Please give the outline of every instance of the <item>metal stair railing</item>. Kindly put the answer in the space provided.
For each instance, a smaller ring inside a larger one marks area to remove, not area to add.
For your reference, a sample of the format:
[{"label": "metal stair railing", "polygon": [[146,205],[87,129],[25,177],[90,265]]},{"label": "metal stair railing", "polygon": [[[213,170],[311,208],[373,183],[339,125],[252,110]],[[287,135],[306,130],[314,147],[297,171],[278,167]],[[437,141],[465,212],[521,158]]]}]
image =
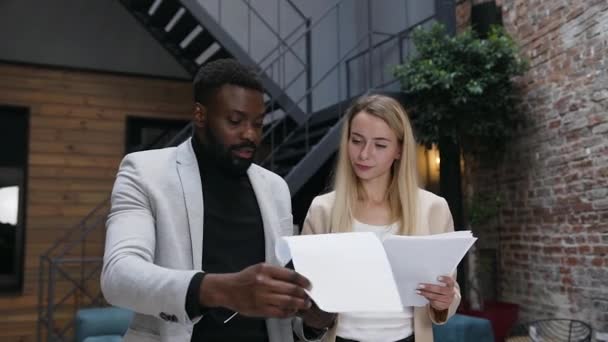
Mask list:
[{"label": "metal stair railing", "polygon": [[[93,209],[89,214],[54,243],[40,258],[39,276],[37,341],[71,341],[73,337],[76,311],[82,307],[106,305],[99,286],[99,278],[102,266],[103,247],[105,238],[105,221],[110,209],[110,199],[109,197]],[[164,138],[169,131],[166,131],[144,149],[175,146],[191,135],[191,124],[187,124],[168,144],[159,146],[157,142]]]},{"label": "metal stair railing", "polygon": [[[382,32],[372,32],[375,34],[385,36],[385,38],[372,45],[372,47],[358,53],[346,59],[345,63],[347,79],[347,98],[350,98],[352,91],[350,87],[351,81],[350,65],[360,59],[365,57],[369,60],[373,59],[373,53],[379,51],[379,65],[385,65],[382,51],[384,46],[392,46],[397,48],[398,52],[397,63],[402,65],[411,55],[411,50],[405,48],[404,42],[410,38],[412,30],[418,27],[424,26],[436,20],[435,15],[424,18],[411,26],[399,32],[393,34]],[[380,73],[380,83],[374,83],[373,77],[367,76],[368,83],[366,89],[383,89],[391,85],[398,83],[398,79],[394,78],[385,81],[384,73]],[[365,91],[354,92],[361,93]]]},{"label": "metal stair railing", "polygon": [[[207,8],[212,7],[213,1],[187,0],[119,0],[153,37],[192,75],[196,73],[200,65],[210,60],[231,56],[247,65],[259,67],[266,60],[287,48],[290,54],[282,54],[280,65],[294,62],[306,73],[310,68],[304,59],[309,53],[303,49],[289,46],[279,32],[256,9],[249,0],[231,1],[230,2],[218,0],[217,4],[220,14],[214,16]],[[284,93],[281,86],[287,77],[284,69],[272,68],[272,74],[261,72],[260,77],[269,97],[278,99],[277,103],[283,108],[291,106],[290,97]],[[292,15],[288,18],[298,25],[285,36],[290,37],[311,21],[290,0],[276,1],[279,17],[277,21],[281,23],[281,15]],[[230,27],[221,27],[221,5],[241,6],[248,18],[246,26],[239,22],[233,37],[229,32]],[[250,49],[253,44],[252,20],[256,20],[256,29],[262,29],[272,40],[277,39],[277,44],[261,51],[269,56],[261,59],[254,59]],[[304,114],[302,110],[293,109],[288,115],[298,123]],[[247,37],[239,41],[235,37]],[[181,43],[177,44],[177,39],[182,39]],[[191,30],[184,37],[186,30]]]},{"label": "metal stair railing", "polygon": [[[310,30],[307,29],[311,21],[291,0],[285,0],[277,3],[277,25],[279,30],[282,19],[281,4],[286,3],[291,10],[301,22],[283,37],[253,5],[256,3],[249,0],[240,0],[240,3],[244,5],[247,11],[247,26],[242,27],[247,30],[246,48],[246,52],[251,55],[252,31],[252,16],[259,21],[262,25],[270,34],[272,38],[277,40],[277,43],[271,48],[259,59],[254,59],[260,71],[261,75],[267,76],[271,79],[284,90],[287,83],[285,66],[289,59],[295,61],[300,69],[296,78],[300,77],[302,74],[306,75],[306,90],[310,85],[311,56],[310,49]],[[296,51],[295,44],[289,44],[287,40],[303,29],[307,40],[303,52]],[[222,26],[222,20],[221,16],[222,8],[222,0],[217,0],[218,17],[217,22]]]},{"label": "metal stair railing", "polygon": [[[304,95],[294,101],[297,104],[304,100],[306,96],[315,91],[333,72],[340,73],[341,66],[346,68],[346,82],[347,92],[343,92],[342,87],[342,82],[338,82],[338,99],[337,103],[352,97],[349,86],[351,77],[349,65],[358,59],[372,54],[376,51],[381,51],[381,47],[392,44],[398,47],[399,51],[398,63],[403,63],[410,55],[403,53],[404,40],[409,39],[412,30],[417,27],[428,23],[435,19],[435,16],[430,16],[395,34],[391,34],[386,38],[359,52],[355,52],[363,46],[365,42],[369,42],[370,37],[377,34],[388,35],[385,33],[381,33],[370,31],[358,40],[355,45],[345,52],[319,79],[314,82]],[[288,133],[281,143],[273,145],[271,153],[263,160],[262,164],[274,169],[274,158],[278,150],[288,143],[289,139],[298,133],[296,129]],[[373,89],[380,90],[398,82],[396,78],[386,81],[382,78],[381,83],[377,84],[370,82],[367,89]],[[305,122],[297,127],[305,129],[305,146],[307,150],[310,150],[307,128],[314,113],[311,112],[307,114]],[[363,70],[368,74],[372,73],[373,64]],[[329,9],[340,5],[341,1],[339,1]],[[318,22],[311,26],[311,29],[315,27]],[[270,134],[273,130],[269,130],[266,134]],[[362,91],[357,93],[359,95],[366,91]],[[279,125],[282,123],[278,122],[273,125]],[[345,97],[341,96],[344,93]]]},{"label": "metal stair railing", "polygon": [[[381,51],[381,46],[393,43],[399,44],[399,63],[404,62],[403,47],[403,41],[407,38],[406,35],[412,27],[416,27],[434,19],[433,15],[399,32],[393,34],[373,31],[370,26],[367,34],[361,38],[341,57],[340,52],[341,45],[340,28],[340,8],[345,1],[337,0],[327,7],[315,21],[307,25],[307,30],[294,37],[295,30],[284,39],[291,47],[297,44],[306,37],[306,44],[310,44],[311,33],[315,28],[324,23],[325,19],[335,12],[336,17],[336,38],[338,55],[334,64],[316,81],[308,80],[306,89],[294,103],[299,106],[303,99],[307,100],[305,122],[313,115],[312,104],[313,92],[320,86],[321,82],[331,76],[332,72],[336,72],[338,77],[337,89],[338,93],[336,104],[344,99],[341,64],[346,64],[346,99],[351,98],[350,83],[350,70],[349,66],[353,61],[377,50]],[[290,133],[286,129],[285,121],[271,119],[272,123],[265,132],[263,138],[265,140],[269,139],[274,151],[278,144],[283,143],[286,139],[276,143],[272,134],[276,132],[279,126],[283,125],[282,135],[284,136]],[[265,73],[281,62],[281,58],[285,55],[286,51],[284,51],[269,61],[267,66],[260,71]],[[304,75],[303,71],[296,74],[283,88],[286,92]],[[389,36],[376,44],[371,43],[375,35]],[[365,67],[366,72],[371,74],[373,65],[369,62]],[[360,52],[353,54],[355,50],[364,46],[366,41],[368,46]],[[370,82],[367,88],[383,88]],[[395,83],[394,78],[382,86],[386,86]],[[311,77],[309,72],[306,77]],[[269,167],[274,167],[272,162]],[[348,57],[349,53],[354,55]],[[292,110],[288,108],[284,111]],[[302,122],[300,126],[306,124]]]},{"label": "metal stair railing", "polygon": [[[199,24],[198,28],[203,28],[209,35],[215,39],[215,44],[219,45],[221,50],[234,57],[244,64],[254,67],[258,64],[242,45],[229,34],[228,28],[221,26],[218,20],[216,20],[198,0],[178,0],[181,5]],[[266,93],[274,100],[274,104],[278,104],[283,108],[288,107],[293,108],[289,113],[290,118],[297,122],[301,122],[305,113],[298,107],[293,105],[291,99],[276,81],[276,76],[268,74],[264,72],[260,72],[260,78],[266,90]],[[158,1],[168,1],[166,0],[155,0]],[[219,4],[225,3],[221,1]]]},{"label": "metal stair railing", "polygon": [[[302,22],[283,38],[274,28],[252,5],[250,0],[241,0],[247,7],[248,13],[252,13],[271,33],[274,38],[279,42],[272,48],[264,56],[257,60],[258,65],[264,73],[268,73],[273,80],[285,90],[286,78],[285,64],[288,57],[292,56],[299,65],[301,69],[300,73],[306,74],[309,81],[310,77],[311,64],[310,55],[310,30],[308,29],[311,19],[305,16],[301,10],[290,0],[284,0],[296,14]],[[302,29],[304,28],[304,35],[307,40],[303,57],[296,51],[294,44],[288,44],[288,39]],[[269,61],[272,55],[280,55],[278,63],[274,60]],[[280,11],[277,20],[280,28],[281,18],[281,12]],[[275,78],[274,66],[279,66],[283,68],[277,68],[277,75]],[[248,26],[249,26],[248,33],[251,34],[251,22],[249,19]],[[250,35],[247,42],[252,41]],[[307,89],[311,85],[307,83],[306,85]],[[280,9],[280,2],[277,7]],[[247,51],[250,52],[249,46]]]},{"label": "metal stair railing", "polygon": [[[312,22],[307,23],[307,27],[305,31],[294,37],[295,30],[284,39],[287,41],[292,40],[288,45],[293,46],[300,43],[303,38],[307,47],[307,60],[311,60],[310,52],[311,39],[312,31],[321,24],[334,12],[336,16],[337,36],[337,52],[338,50],[337,62],[315,82],[313,83],[310,69],[306,74],[306,87],[304,93],[294,102],[296,107],[306,100],[304,121],[299,123],[298,127],[308,120],[313,113],[313,105],[312,101],[313,93],[319,86],[333,71],[337,71],[338,75],[338,98],[336,103],[341,101],[341,92],[342,88],[340,64],[340,50],[341,44],[340,29],[340,8],[345,0],[337,0],[323,10],[322,14]],[[262,139],[265,141],[270,141],[270,155],[263,160],[262,165],[266,166],[273,170],[275,165],[272,156],[278,145],[283,144],[294,130],[288,128],[286,121],[272,119],[268,129],[266,129]],[[269,61],[267,66],[261,72],[267,72],[280,62],[282,57],[287,51],[283,51]],[[302,70],[294,76],[284,87],[284,91],[288,92],[291,87],[295,84],[304,73]],[[276,142],[275,135],[278,131],[283,138]],[[361,40],[349,51],[351,51],[361,44]],[[294,108],[286,108],[286,113]]]}]

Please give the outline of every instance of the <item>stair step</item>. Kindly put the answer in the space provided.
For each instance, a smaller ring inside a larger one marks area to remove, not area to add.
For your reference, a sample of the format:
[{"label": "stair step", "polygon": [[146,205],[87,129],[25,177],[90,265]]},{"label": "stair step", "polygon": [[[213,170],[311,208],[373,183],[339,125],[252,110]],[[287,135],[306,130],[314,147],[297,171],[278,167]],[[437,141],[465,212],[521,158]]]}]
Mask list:
[{"label": "stair step", "polygon": [[[256,63],[244,50],[240,49],[228,32],[203,8],[185,7],[180,0],[119,0],[131,13],[151,34],[158,41],[163,45],[190,74],[194,75],[203,64],[223,58],[236,58],[247,65]],[[302,111],[276,82],[266,75],[262,75],[261,79],[265,88],[274,100],[271,106],[267,106],[269,111],[291,108],[290,112],[285,115],[292,120],[297,117],[298,122],[304,114]],[[281,134],[272,134],[272,141],[279,143],[285,138],[284,128],[281,124],[276,130]],[[287,125],[288,132],[292,132],[297,126]]]},{"label": "stair step", "polygon": [[191,60],[195,60],[197,58],[208,48],[216,41],[207,31],[203,29],[190,43],[184,50],[183,48],[183,53],[185,57]]},{"label": "stair step", "polygon": [[[347,106],[332,105],[317,112],[307,121],[308,131],[308,140],[309,149],[315,146],[340,119],[342,107],[345,109]],[[290,168],[307,154],[305,143],[306,139],[306,126],[302,125],[297,130],[284,144],[276,153],[274,158],[275,168],[286,167]],[[282,133],[282,126],[278,125],[275,129],[276,131],[274,140],[275,146],[281,143],[283,138]],[[287,131],[287,135],[295,128],[294,124],[291,129]],[[270,140],[268,136],[264,141],[269,144]]]},{"label": "stair step", "polygon": [[[309,131],[308,136],[308,142],[310,146],[314,146],[318,141],[322,139],[330,128],[330,126],[328,127],[317,128],[316,130]],[[285,146],[294,147],[299,145],[304,146],[306,142],[306,136],[303,131],[301,134],[296,134],[285,143]]]},{"label": "stair step", "polygon": [[162,28],[164,30],[165,27],[177,12],[181,6],[178,0],[163,0],[158,7],[154,13],[151,17],[150,24],[154,27]]},{"label": "stair step", "polygon": [[[334,118],[325,118],[321,120],[310,120],[307,125],[308,135],[312,134],[313,132],[322,131],[326,132],[330,128],[334,126],[338,122],[339,116]],[[304,136],[306,131],[306,126],[302,124],[294,135],[297,136]]]},{"label": "stair step", "polygon": [[198,23],[194,17],[188,13],[185,13],[177,22],[173,27],[167,34],[166,39],[171,42],[179,46],[180,43],[186,38],[188,34],[194,30]]},{"label": "stair step", "polygon": [[309,124],[309,130],[311,127],[328,126],[333,126],[340,118],[340,114],[342,113],[334,112],[329,113],[319,112],[313,115],[313,116],[309,121],[308,126]]},{"label": "stair step", "polygon": [[300,148],[283,148],[278,151],[274,159],[276,163],[282,164],[285,163],[294,161],[296,162],[300,160],[305,156],[308,151],[304,146]]},{"label": "stair step", "polygon": [[269,133],[270,127],[266,127],[264,132],[265,138],[263,142],[269,145],[273,142],[275,147],[283,142],[287,136],[297,128],[297,123],[293,119],[288,116],[286,116],[281,119],[274,129]]}]

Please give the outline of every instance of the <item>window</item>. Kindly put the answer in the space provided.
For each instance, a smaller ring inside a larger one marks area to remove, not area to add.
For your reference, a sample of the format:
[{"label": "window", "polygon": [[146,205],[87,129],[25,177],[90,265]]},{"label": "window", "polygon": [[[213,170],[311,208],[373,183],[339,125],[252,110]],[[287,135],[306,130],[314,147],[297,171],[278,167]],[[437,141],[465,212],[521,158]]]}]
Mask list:
[{"label": "window", "polygon": [[163,148],[191,121],[185,120],[133,117],[127,117],[126,130],[126,143],[125,152],[128,153],[156,148]]},{"label": "window", "polygon": [[23,259],[25,231],[25,205],[28,151],[29,117],[28,109],[22,108],[0,106],[0,237],[0,292],[14,292],[22,290],[23,274]]}]

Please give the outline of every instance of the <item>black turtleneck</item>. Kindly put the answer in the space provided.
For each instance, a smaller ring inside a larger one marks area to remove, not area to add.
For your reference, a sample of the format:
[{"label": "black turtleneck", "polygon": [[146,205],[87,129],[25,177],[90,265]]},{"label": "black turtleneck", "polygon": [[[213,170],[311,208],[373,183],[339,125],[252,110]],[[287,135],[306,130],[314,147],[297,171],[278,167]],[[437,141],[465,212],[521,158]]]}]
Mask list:
[{"label": "black turtleneck", "polygon": [[[204,221],[202,271],[210,273],[223,273],[238,272],[249,266],[265,261],[265,246],[263,222],[257,200],[247,174],[235,175],[222,170],[209,152],[193,136],[192,143],[198,163],[200,173],[204,203]],[[205,276],[200,272],[191,280],[186,300],[186,310],[191,318],[204,314],[201,320],[195,325],[191,341],[198,342],[232,341],[237,342],[268,342],[268,335],[265,320],[236,315],[226,323],[223,322],[235,313],[223,308],[201,308],[198,299],[199,288]]]}]

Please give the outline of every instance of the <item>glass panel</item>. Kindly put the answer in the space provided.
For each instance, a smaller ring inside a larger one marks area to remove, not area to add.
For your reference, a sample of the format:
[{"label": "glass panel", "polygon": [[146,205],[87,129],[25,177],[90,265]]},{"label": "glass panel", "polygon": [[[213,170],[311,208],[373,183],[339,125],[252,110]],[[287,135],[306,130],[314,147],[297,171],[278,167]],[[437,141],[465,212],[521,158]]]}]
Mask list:
[{"label": "glass panel", "polygon": [[14,269],[15,263],[15,256],[16,236],[18,231],[19,205],[19,186],[1,187],[0,190],[0,274],[12,274],[16,271]]},{"label": "glass panel", "polygon": [[23,271],[26,197],[28,154],[29,111],[25,108],[0,106],[0,146],[4,147],[0,156],[0,293],[14,293],[22,289]]},{"label": "glass panel", "polygon": [[0,187],[0,223],[8,224],[16,226],[18,222],[18,215],[19,193],[19,186],[11,186],[9,187]]}]

